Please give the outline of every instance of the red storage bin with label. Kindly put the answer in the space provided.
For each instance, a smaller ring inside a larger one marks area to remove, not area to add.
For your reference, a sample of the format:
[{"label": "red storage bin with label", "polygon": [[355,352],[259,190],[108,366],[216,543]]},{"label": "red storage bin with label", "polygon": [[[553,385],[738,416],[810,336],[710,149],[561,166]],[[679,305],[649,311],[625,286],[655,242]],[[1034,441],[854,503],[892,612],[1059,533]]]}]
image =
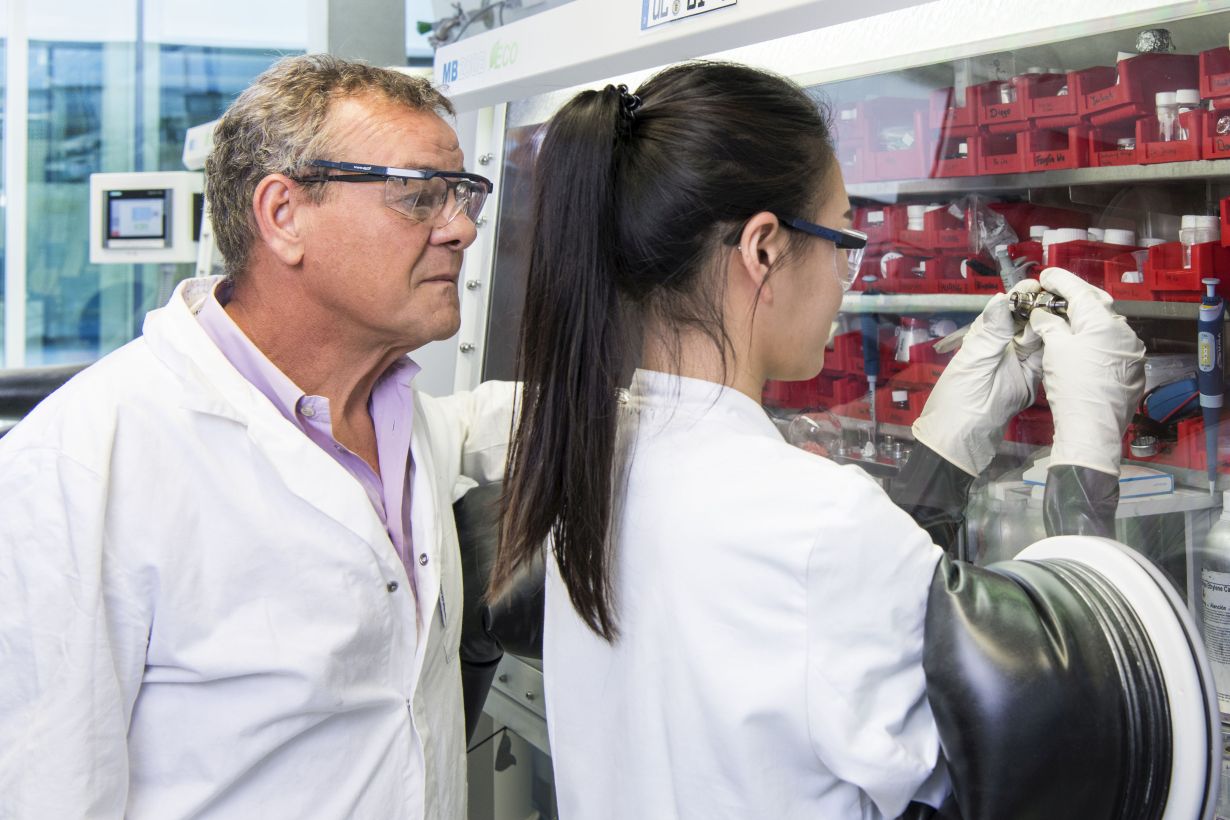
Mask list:
[{"label": "red storage bin with label", "polygon": [[[1139,164],[1137,156],[1137,134],[1136,125],[1139,120],[1133,119],[1109,124],[1099,128],[1089,129],[1089,163],[1091,167],[1104,167]],[[1131,139],[1131,147],[1127,148],[1120,147],[1119,140]]]},{"label": "red storage bin with label", "polygon": [[980,173],[978,160],[979,156],[978,149],[979,142],[974,136],[956,135],[941,133],[935,140],[933,165],[931,171],[931,178],[947,178],[973,176]]},{"label": "red storage bin with label", "polygon": [[1126,119],[1137,119],[1144,116],[1154,116],[1156,111],[1155,96],[1157,92],[1198,87],[1198,57],[1194,55],[1147,53],[1119,61],[1114,79],[1102,74],[1074,73],[1080,95],[1078,104],[1081,115],[1092,124],[1098,126]]},{"label": "red storage bin with label", "polygon": [[843,179],[846,184],[868,181],[868,176],[869,171],[866,146],[860,142],[853,141],[847,142],[838,141],[835,150],[837,161],[841,170]]},{"label": "red storage bin with label", "polygon": [[1037,266],[1030,271],[1031,277],[1035,279],[1044,265],[1041,241],[1029,240],[1023,242],[1019,242],[1008,246],[1009,257],[1014,260],[1023,259]]},{"label": "red storage bin with label", "polygon": [[1086,129],[1081,126],[1062,130],[1042,129],[1032,129],[1022,134],[1021,158],[1024,172],[1080,168],[1088,166],[1088,138]]},{"label": "red storage bin with label", "polygon": [[1199,53],[1199,88],[1202,99],[1219,100],[1225,100],[1230,97],[1230,48],[1220,47]]},{"label": "red storage bin with label", "polygon": [[1144,280],[1139,283],[1126,283],[1121,280],[1124,273],[1140,269],[1131,254],[1121,254],[1104,262],[1105,289],[1115,300],[1144,301],[1153,301],[1156,296],[1147,271],[1140,271]]},{"label": "red storage bin with label", "polygon": [[1219,204],[1221,235],[1221,242],[1223,246],[1230,246],[1230,197],[1226,197],[1221,200]]},{"label": "red storage bin with label", "polygon": [[1217,277],[1222,280],[1217,291],[1224,296],[1230,296],[1230,276],[1225,275],[1230,271],[1230,248],[1225,247],[1219,242],[1208,242],[1191,246],[1191,268],[1183,268],[1183,246],[1178,241],[1150,247],[1147,264],[1146,280],[1152,284],[1158,299],[1165,301],[1199,302],[1204,291],[1201,279],[1208,277]]},{"label": "red storage bin with label", "polygon": [[[1160,142],[1159,127],[1156,117],[1144,117],[1136,122],[1137,141],[1136,154],[1138,162],[1142,164],[1155,164],[1171,162],[1197,160],[1201,158],[1201,146],[1204,130],[1204,112],[1197,110],[1192,110],[1180,114],[1175,124],[1174,140]],[[1183,134],[1187,134],[1185,139],[1177,138]]]},{"label": "red storage bin with label", "polygon": [[913,135],[913,143],[908,147],[897,150],[881,150],[874,141],[866,153],[870,169],[868,180],[889,181],[926,178],[931,168],[931,156],[929,152],[930,140],[926,138],[926,132],[924,128],[925,115],[920,107],[911,115],[912,125],[885,126],[907,128]]},{"label": "red storage bin with label", "polygon": [[[1027,129],[1029,125],[1026,113],[1026,103],[1022,96],[1023,77],[1015,77],[1010,80],[987,82],[974,87],[980,104],[978,116],[981,128],[986,132],[995,134],[1016,133]],[[1014,98],[1013,102],[1002,102],[1002,89],[1011,89]]]},{"label": "red storage bin with label", "polygon": [[877,411],[877,421],[902,426],[910,426],[920,416],[925,403],[927,393],[907,389],[907,407],[899,408],[894,405],[892,397],[893,392],[905,388],[889,386],[876,391]]},{"label": "red storage bin with label", "polygon": [[1203,134],[1201,145],[1202,159],[1217,159],[1230,158],[1230,112],[1203,112],[1201,129]]},{"label": "red storage bin with label", "polygon": [[1048,74],[1038,75],[1025,75],[1019,89],[1025,102],[1025,113],[1033,128],[1069,128],[1080,124],[1080,114],[1078,110],[1077,95],[1071,92],[1073,83],[1068,73],[1060,74]]},{"label": "red storage bin with label", "polygon": [[981,174],[994,174],[1019,173],[1024,169],[1018,143],[1019,134],[984,134],[973,138],[978,141],[978,166]]},{"label": "red storage bin with label", "polygon": [[899,221],[896,242],[903,254],[917,251],[916,256],[926,256],[933,255],[943,250],[967,249],[969,244],[969,230],[963,217],[953,216],[948,207],[926,211],[923,218],[923,229],[919,231],[907,230],[908,219]]},{"label": "red storage bin with label", "polygon": [[1050,244],[1048,251],[1048,266],[1059,267],[1067,270],[1096,286],[1104,288],[1106,281],[1105,261],[1116,257],[1131,249],[1121,246],[1092,241],[1073,241]]},{"label": "red storage bin with label", "polygon": [[[906,219],[905,206],[897,205],[871,205],[854,208],[852,227],[866,234],[868,238],[867,253],[872,254],[880,252],[885,246],[895,241],[895,237]],[[879,273],[877,266],[875,273]]]}]

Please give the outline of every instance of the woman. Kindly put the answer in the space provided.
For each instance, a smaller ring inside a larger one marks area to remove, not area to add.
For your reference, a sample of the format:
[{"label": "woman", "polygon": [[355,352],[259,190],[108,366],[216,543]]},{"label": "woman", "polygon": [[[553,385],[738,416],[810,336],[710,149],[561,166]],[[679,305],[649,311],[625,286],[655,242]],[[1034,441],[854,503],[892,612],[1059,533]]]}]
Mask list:
[{"label": "woman", "polygon": [[[694,63],[661,71],[633,94],[621,87],[581,93],[552,118],[539,156],[535,225],[521,345],[525,397],[507,476],[502,549],[492,586],[496,591],[550,539],[544,654],[548,718],[561,817],[813,818],[896,817],[913,798],[938,804],[947,789],[922,663],[924,614],[941,548],[866,475],[787,445],[759,404],[765,379],[809,379],[820,371],[829,330],[866,240],[849,229],[851,213],[826,121],[812,99],[787,80],[734,64]],[[987,465],[1005,422],[1032,400],[1037,372],[1060,366],[1015,332],[1004,295],[991,302],[941,381],[915,431],[921,447],[961,490]],[[1058,419],[1054,462],[1116,479],[1119,439],[1140,384],[1143,348],[1099,292],[1060,271],[1047,274],[1072,301],[1072,324],[1039,322],[1047,338],[1063,336],[1068,369],[1051,401]],[[1076,443],[1068,433],[1063,414],[1092,396],[1102,403]],[[1093,337],[1105,343],[1095,366],[1078,361]],[[936,511],[925,490],[911,492],[916,510]],[[634,357],[640,361],[627,392],[619,391]]]}]

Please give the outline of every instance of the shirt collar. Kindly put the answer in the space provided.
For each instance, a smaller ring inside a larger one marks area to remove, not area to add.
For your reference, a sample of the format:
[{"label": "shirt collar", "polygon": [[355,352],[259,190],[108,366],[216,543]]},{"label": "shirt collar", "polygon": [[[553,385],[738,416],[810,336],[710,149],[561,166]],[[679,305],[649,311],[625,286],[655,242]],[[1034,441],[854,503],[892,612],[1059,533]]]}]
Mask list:
[{"label": "shirt collar", "polygon": [[780,438],[780,432],[759,403],[737,390],[714,382],[644,369],[636,369],[625,400],[632,409],[668,408],[676,415],[682,415],[695,419],[728,419],[743,427],[754,428],[760,432]]}]

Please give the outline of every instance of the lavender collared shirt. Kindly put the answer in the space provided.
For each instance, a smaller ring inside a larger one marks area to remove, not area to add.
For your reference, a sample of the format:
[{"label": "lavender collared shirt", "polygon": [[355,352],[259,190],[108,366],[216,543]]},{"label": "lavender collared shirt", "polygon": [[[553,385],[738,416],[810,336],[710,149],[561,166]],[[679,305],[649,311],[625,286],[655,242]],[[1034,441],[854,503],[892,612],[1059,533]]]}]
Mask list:
[{"label": "lavender collared shirt", "polygon": [[377,379],[368,402],[376,438],[379,474],[362,458],[337,441],[333,434],[329,400],[323,396],[307,395],[271,362],[242,331],[223,309],[230,298],[230,284],[223,280],[196,314],[201,327],[232,365],[277,408],[279,412],[358,480],[384,525],[413,586],[415,577],[411,538],[411,492],[414,466],[410,451],[413,416],[413,399],[411,383],[421,368],[407,356],[397,360]]}]

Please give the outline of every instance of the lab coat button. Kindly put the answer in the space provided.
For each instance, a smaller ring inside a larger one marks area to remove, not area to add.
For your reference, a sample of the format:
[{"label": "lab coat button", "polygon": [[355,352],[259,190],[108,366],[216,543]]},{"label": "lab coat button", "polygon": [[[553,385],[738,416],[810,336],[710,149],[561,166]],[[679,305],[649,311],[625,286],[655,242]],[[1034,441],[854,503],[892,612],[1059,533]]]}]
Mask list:
[{"label": "lab coat button", "polygon": [[430,560],[425,552],[419,555],[418,561],[421,566],[426,566]]},{"label": "lab coat button", "polygon": [[395,592],[398,588],[399,584],[395,581],[391,581],[387,583],[387,592],[391,593]]},{"label": "lab coat button", "polygon": [[314,408],[310,405],[305,404],[301,408],[300,413],[305,417],[310,418],[314,417],[315,413]]}]

